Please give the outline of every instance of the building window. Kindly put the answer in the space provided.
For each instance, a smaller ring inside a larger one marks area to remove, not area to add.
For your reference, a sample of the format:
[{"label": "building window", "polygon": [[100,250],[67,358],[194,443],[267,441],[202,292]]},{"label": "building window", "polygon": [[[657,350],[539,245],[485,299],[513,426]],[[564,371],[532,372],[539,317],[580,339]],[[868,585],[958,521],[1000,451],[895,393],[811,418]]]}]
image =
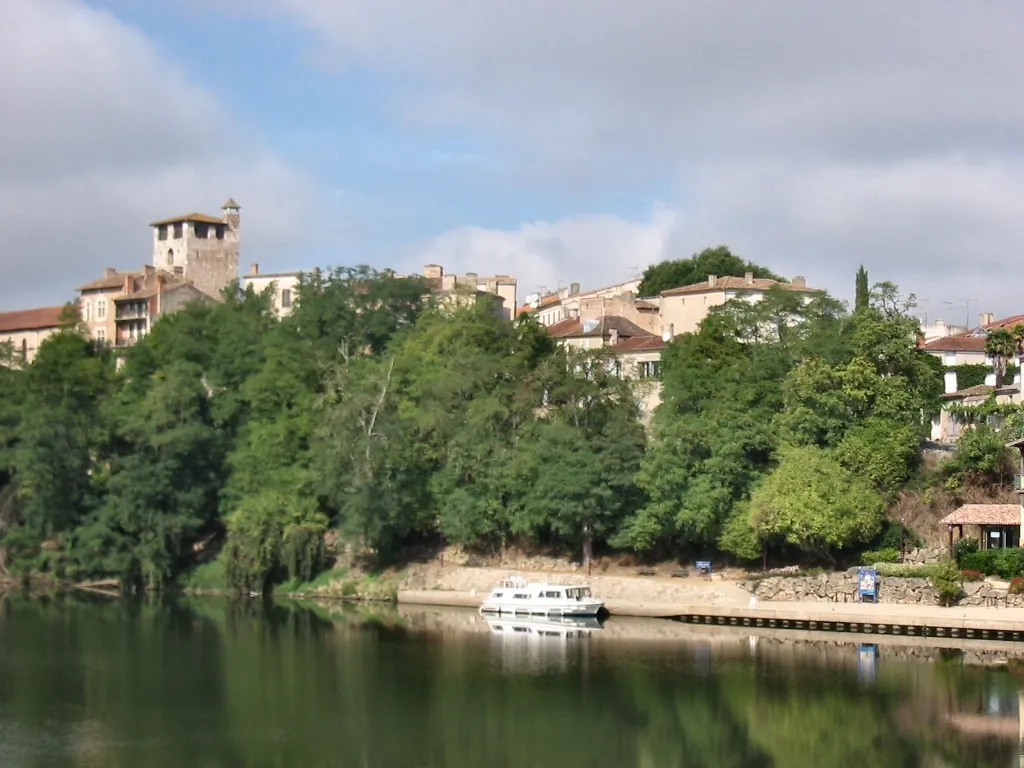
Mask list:
[{"label": "building window", "polygon": [[27,340],[22,338],[21,351],[22,362],[27,362],[28,353]]},{"label": "building window", "polygon": [[194,224],[194,231],[196,238],[201,239],[208,239],[209,235],[209,225],[206,223],[202,223],[198,222]]},{"label": "building window", "polygon": [[284,289],[281,293],[281,308],[290,308],[292,304],[291,289]]},{"label": "building window", "polygon": [[158,240],[163,241],[167,239],[167,225],[160,225],[157,230],[158,234]]},{"label": "building window", "polygon": [[660,361],[643,361],[639,363],[638,370],[640,378],[660,378]]},{"label": "building window", "polygon": [[87,321],[91,320],[92,301],[83,301],[83,320]]},{"label": "building window", "polygon": [[183,267],[179,266],[175,266],[173,270],[173,273],[178,276],[179,276],[183,275]]},{"label": "building window", "polygon": [[106,336],[105,329],[99,328],[96,332],[96,340],[100,342],[105,342]]},{"label": "building window", "polygon": [[98,300],[97,303],[97,308],[96,315],[97,319],[105,319],[106,315],[106,300]]},{"label": "building window", "polygon": [[181,239],[183,235],[183,223],[177,223],[173,225],[173,237],[176,239]]},{"label": "building window", "polygon": [[219,223],[216,227],[216,239],[223,240],[225,236],[225,226]]},{"label": "building window", "polygon": [[166,262],[168,266],[174,265],[174,254],[173,249],[169,249],[167,253]]}]

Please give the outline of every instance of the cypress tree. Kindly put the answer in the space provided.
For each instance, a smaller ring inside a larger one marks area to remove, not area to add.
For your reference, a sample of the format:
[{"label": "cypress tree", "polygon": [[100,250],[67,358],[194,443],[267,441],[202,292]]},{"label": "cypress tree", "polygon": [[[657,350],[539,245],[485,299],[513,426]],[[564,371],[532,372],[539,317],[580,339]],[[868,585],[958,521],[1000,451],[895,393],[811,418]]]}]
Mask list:
[{"label": "cypress tree", "polygon": [[858,270],[856,276],[855,311],[859,311],[869,306],[869,298],[868,275],[866,270],[862,264]]}]

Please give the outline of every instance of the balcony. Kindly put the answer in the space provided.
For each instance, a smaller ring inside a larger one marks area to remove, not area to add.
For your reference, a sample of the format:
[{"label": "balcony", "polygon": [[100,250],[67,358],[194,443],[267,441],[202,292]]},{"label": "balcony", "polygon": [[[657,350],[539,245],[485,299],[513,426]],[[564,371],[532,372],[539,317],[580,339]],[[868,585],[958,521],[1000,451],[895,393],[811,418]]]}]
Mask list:
[{"label": "balcony", "polygon": [[134,320],[148,318],[148,307],[144,305],[140,306],[126,306],[117,308],[115,316],[115,322],[126,320]]}]

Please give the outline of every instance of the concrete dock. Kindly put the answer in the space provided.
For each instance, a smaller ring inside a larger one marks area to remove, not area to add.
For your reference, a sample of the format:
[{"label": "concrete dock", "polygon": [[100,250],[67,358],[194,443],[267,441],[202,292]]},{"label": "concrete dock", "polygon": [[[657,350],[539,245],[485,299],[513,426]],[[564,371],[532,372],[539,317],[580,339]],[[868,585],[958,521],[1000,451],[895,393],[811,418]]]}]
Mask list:
[{"label": "concrete dock", "polygon": [[[610,615],[670,619],[687,623],[715,626],[752,627],[781,630],[968,639],[1010,642],[1024,641],[1024,608],[954,607],[863,603],[767,602],[745,605],[726,605],[655,603],[609,599],[604,602]],[[478,593],[442,590],[407,590],[398,592],[398,603],[409,605],[439,605],[478,608],[483,597]]]}]

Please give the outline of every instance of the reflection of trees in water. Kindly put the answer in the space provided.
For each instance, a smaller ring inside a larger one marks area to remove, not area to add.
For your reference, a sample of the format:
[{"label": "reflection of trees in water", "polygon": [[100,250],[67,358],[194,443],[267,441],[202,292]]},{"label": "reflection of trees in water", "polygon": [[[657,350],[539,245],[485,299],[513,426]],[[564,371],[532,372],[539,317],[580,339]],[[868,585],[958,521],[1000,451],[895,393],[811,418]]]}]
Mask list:
[{"label": "reflection of trees in water", "polygon": [[[51,748],[62,755],[79,754],[78,764],[113,766],[247,766],[352,765],[441,768],[553,765],[590,766],[803,768],[916,766],[941,758],[951,765],[1002,766],[1010,764],[1016,743],[958,735],[942,722],[953,707],[976,708],[992,688],[993,674],[956,665],[882,664],[870,686],[857,681],[856,665],[812,654],[802,664],[712,655],[700,674],[696,645],[683,643],[643,646],[603,644],[599,651],[588,640],[544,641],[563,649],[524,657],[566,661],[505,669],[489,634],[412,632],[386,620],[365,622],[346,613],[330,620],[305,609],[252,601],[196,601],[185,608],[154,603],[78,605],[16,602],[4,608],[0,624],[0,719],[12,716],[31,734],[48,727]],[[1000,685],[1016,685],[1005,675]]]}]

